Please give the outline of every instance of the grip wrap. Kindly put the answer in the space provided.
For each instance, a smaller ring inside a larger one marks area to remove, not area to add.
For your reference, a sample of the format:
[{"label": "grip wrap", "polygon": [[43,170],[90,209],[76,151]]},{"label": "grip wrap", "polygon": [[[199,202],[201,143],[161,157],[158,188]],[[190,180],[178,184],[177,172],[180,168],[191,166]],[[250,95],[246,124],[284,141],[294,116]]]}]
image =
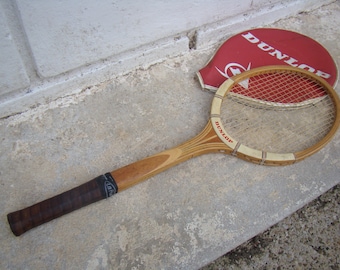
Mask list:
[{"label": "grip wrap", "polygon": [[90,204],[109,197],[118,192],[118,187],[110,172],[105,174],[97,177],[86,183],[60,194],[31,206],[8,214],[7,216],[10,227],[13,233],[18,236],[31,229],[54,219]]}]

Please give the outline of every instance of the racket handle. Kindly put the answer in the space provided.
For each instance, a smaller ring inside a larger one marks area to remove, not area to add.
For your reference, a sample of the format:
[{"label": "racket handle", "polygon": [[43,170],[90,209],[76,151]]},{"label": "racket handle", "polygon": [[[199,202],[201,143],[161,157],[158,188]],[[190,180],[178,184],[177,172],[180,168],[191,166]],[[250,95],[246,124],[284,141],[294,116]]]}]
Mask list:
[{"label": "racket handle", "polygon": [[118,192],[118,189],[114,179],[110,173],[106,173],[88,182],[70,190],[46,200],[43,201],[21,210],[7,214],[7,216],[10,227],[14,235],[18,236],[31,229],[54,219],[90,204],[109,197]]}]

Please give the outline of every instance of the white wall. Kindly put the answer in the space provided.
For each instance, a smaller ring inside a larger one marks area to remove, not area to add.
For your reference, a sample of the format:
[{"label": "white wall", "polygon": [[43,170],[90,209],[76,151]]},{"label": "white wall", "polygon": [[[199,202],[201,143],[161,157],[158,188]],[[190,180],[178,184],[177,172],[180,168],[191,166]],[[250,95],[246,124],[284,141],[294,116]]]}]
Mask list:
[{"label": "white wall", "polygon": [[113,0],[15,0],[0,0],[0,118],[23,111],[38,104],[46,103],[61,96],[77,92],[89,85],[112,78],[118,74],[140,65],[147,65],[165,57],[174,56],[188,51],[190,38],[196,37],[196,47],[201,48],[225,39],[231,34],[251,27],[264,25],[303,10],[308,10],[333,1],[327,0],[183,0],[168,1],[164,0],[127,0],[123,1]]}]

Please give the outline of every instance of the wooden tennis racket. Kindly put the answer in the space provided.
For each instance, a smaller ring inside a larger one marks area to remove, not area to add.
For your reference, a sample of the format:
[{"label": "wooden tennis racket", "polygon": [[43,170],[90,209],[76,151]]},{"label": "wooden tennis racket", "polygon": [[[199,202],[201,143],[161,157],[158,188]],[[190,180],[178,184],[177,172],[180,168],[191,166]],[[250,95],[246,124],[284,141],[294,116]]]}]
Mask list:
[{"label": "wooden tennis racket", "polygon": [[[175,165],[188,159],[205,153],[220,152],[233,155],[245,160],[259,164],[268,165],[288,165],[304,159],[318,151],[329,142],[334,135],[339,125],[340,115],[340,101],[334,89],[325,81],[316,75],[300,69],[287,66],[268,66],[254,69],[240,74],[228,80],[221,85],[214,97],[212,103],[210,120],[202,132],[192,139],[174,148],[149,157],[100,176],[73,189],[24,209],[8,214],[8,221],[13,232],[17,236],[37,226],[94,202],[107,198]],[[291,106],[296,101],[300,106]],[[314,101],[309,103],[311,96]],[[290,105],[284,105],[288,100]]]}]

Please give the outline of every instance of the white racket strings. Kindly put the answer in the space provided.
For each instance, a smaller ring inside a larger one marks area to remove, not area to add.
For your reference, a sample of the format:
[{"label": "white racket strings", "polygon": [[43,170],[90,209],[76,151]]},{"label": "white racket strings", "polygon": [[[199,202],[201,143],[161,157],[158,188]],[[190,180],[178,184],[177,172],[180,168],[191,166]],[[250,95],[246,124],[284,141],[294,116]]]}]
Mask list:
[{"label": "white racket strings", "polygon": [[244,84],[236,84],[226,96],[222,102],[221,111],[221,117],[225,129],[232,138],[251,148],[263,151],[277,153],[292,153],[304,150],[314,145],[328,134],[334,123],[335,108],[332,100],[321,84],[313,79],[292,73],[276,73],[272,74],[263,74],[249,78],[248,87],[244,87]]}]

